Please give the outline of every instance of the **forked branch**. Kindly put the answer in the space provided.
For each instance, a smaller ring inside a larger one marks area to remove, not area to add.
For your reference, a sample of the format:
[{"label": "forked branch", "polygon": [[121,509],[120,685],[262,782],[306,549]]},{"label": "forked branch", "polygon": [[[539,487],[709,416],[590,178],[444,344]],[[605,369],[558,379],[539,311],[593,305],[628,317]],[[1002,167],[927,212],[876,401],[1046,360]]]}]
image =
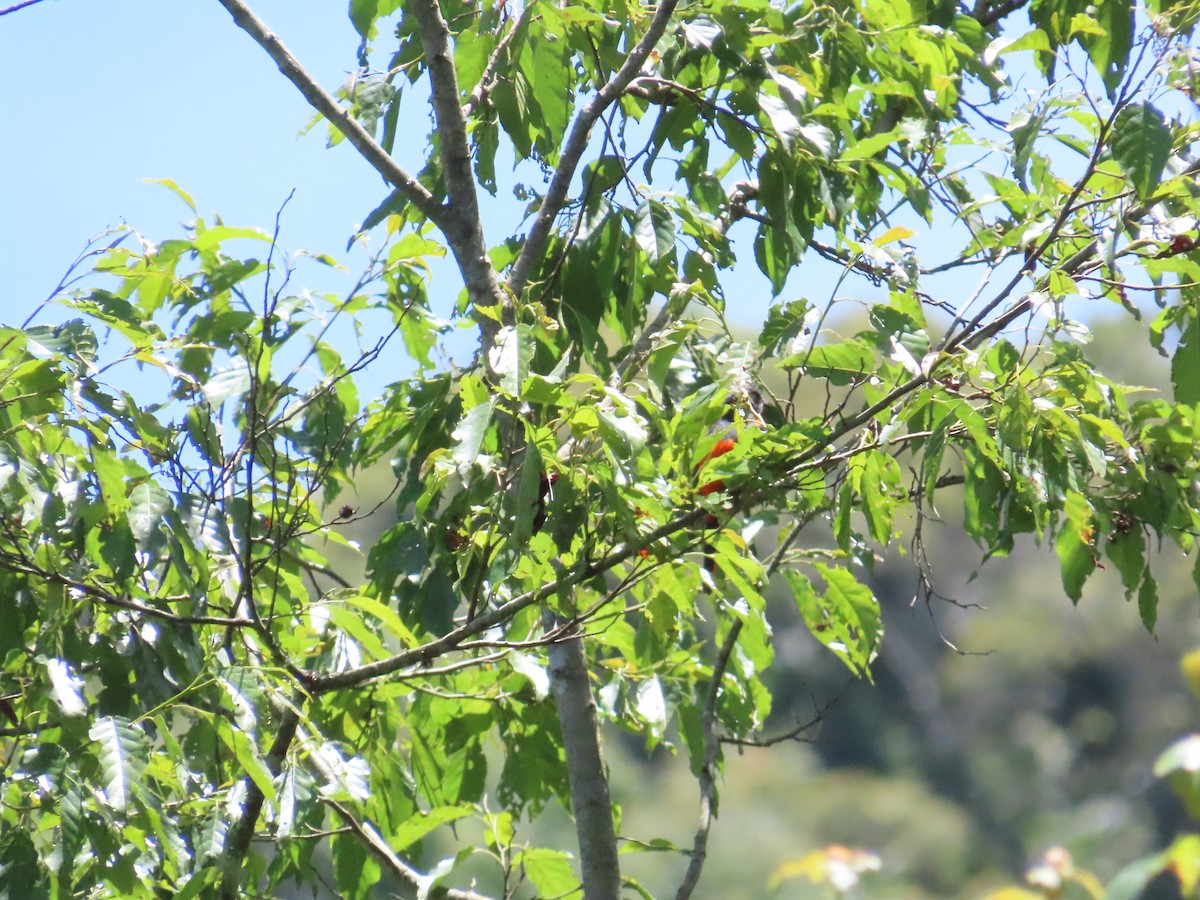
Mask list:
[{"label": "forked branch", "polygon": [[569,188],[589,141],[591,129],[609,106],[621,96],[629,85],[640,73],[651,52],[664,33],[679,0],[663,0],[644,35],[627,57],[621,68],[587,103],[575,119],[543,201],[508,280],[508,288],[513,296],[519,297],[524,290],[537,262],[543,258],[556,219],[566,200]]}]

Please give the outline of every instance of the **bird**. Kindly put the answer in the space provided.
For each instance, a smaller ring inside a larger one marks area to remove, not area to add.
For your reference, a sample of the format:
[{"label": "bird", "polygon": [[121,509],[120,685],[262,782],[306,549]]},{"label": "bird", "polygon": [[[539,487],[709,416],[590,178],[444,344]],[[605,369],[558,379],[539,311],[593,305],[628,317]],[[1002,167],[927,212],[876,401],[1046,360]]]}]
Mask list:
[{"label": "bird", "polygon": [[[743,423],[760,428],[764,427],[763,413],[765,406],[761,393],[753,388],[737,393],[731,393],[726,397],[725,408],[720,418],[709,428],[708,435],[718,435],[717,441],[696,465],[695,471],[699,475],[710,462],[732,451],[738,442],[738,412],[742,412]],[[702,482],[698,488],[698,494],[702,497],[729,492],[723,478],[714,478]],[[717,570],[712,545],[706,543],[704,550],[704,568],[712,574]],[[709,530],[719,527],[719,518],[710,512],[704,519],[704,527]]]}]

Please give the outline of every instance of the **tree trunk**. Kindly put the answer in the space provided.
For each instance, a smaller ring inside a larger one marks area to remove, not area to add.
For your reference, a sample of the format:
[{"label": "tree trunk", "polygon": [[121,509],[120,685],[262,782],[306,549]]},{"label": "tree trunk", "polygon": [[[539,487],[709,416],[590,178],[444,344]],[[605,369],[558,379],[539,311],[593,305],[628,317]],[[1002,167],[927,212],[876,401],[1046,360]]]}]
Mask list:
[{"label": "tree trunk", "polygon": [[585,900],[620,900],[621,880],[607,774],[601,751],[596,708],[591,691],[582,638],[576,634],[568,639],[553,643],[549,649],[549,673],[564,744],[569,777],[572,813],[575,819]]}]

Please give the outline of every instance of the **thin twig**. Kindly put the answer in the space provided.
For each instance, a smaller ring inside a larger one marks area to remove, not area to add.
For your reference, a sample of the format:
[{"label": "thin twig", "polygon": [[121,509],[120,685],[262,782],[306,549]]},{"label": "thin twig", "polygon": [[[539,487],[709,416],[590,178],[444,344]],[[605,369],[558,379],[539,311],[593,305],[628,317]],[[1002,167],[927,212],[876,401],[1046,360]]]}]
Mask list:
[{"label": "thin twig", "polygon": [[712,824],[716,802],[716,788],[715,773],[720,743],[717,733],[716,709],[721,687],[729,661],[743,625],[739,618],[733,622],[715,662],[702,719],[705,749],[704,759],[697,777],[700,790],[700,807],[699,820],[688,867],[676,894],[676,900],[688,900],[699,881],[706,860],[708,840]]},{"label": "thin twig", "polygon": [[21,9],[35,4],[42,1],[40,0],[23,0],[23,1],[3,9],[0,9],[0,16],[8,15]]},{"label": "thin twig", "polygon": [[535,6],[531,3],[526,3],[517,17],[510,20],[510,28],[496,45],[485,66],[484,70],[463,107],[462,112],[464,119],[469,119],[487,98],[497,78],[496,70],[508,47]]}]

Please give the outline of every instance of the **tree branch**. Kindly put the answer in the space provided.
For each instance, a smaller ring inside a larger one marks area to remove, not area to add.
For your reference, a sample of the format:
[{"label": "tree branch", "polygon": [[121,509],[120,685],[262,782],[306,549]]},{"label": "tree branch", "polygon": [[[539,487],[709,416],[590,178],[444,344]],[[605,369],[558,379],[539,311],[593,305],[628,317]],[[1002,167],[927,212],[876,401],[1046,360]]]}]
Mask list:
[{"label": "tree branch", "polygon": [[217,0],[233,17],[235,23],[246,32],[266,51],[286,78],[294,84],[310,105],[332,123],[386,181],[392,184],[430,220],[450,237],[446,226],[449,216],[447,210],[418,180],[395,162],[353,116],[341,106],[335,98],[323,89],[292,55],[279,38],[240,0]]},{"label": "tree branch", "polygon": [[544,255],[552,231],[553,223],[565,202],[572,179],[588,144],[591,128],[609,106],[618,99],[641,70],[651,51],[663,34],[679,0],[663,0],[643,37],[627,57],[621,68],[587,103],[576,118],[551,181],[534,222],[527,236],[507,282],[508,288],[513,296],[519,297],[524,290],[535,265]]},{"label": "tree branch", "polygon": [[35,4],[42,1],[40,0],[23,0],[23,2],[19,2],[8,7],[0,9],[0,16],[8,15],[21,9]]},{"label": "tree branch", "polygon": [[462,112],[464,118],[469,119],[477,110],[487,97],[496,79],[496,71],[501,59],[530,12],[534,8],[532,4],[526,3],[517,17],[511,21],[509,29],[497,44],[487,62],[484,70],[463,107]]},{"label": "tree branch", "polygon": [[[356,835],[388,870],[406,882],[419,888],[429,879],[394,853],[385,839],[369,822],[362,821],[342,803],[328,798],[322,798],[323,802],[341,818],[350,832]],[[443,889],[433,888],[426,896],[444,897],[450,900],[491,900],[491,898],[469,890]],[[336,777],[314,752],[306,756],[306,764],[322,779],[328,783],[336,783]]]},{"label": "tree branch", "polygon": [[597,717],[583,645],[582,635],[576,634],[573,638],[552,644],[548,650],[548,671],[560,723],[570,786],[571,804],[579,846],[583,893],[586,900],[621,900],[620,867],[607,774],[600,745]]},{"label": "tree branch", "polygon": [[[437,0],[416,0],[406,6],[416,20],[430,78],[432,101],[437,129],[437,141],[449,200],[444,212],[445,222],[440,225],[450,244],[472,301],[477,306],[508,306],[505,293],[500,290],[485,244],[463,108],[458,100],[460,96],[449,31]],[[491,316],[478,316],[485,347],[489,347],[500,325]]]},{"label": "tree branch", "polygon": [[982,0],[978,0],[970,14],[981,26],[989,27],[1014,12],[1027,5],[1028,0]]},{"label": "tree branch", "polygon": [[503,623],[522,610],[553,595],[606,572],[635,555],[640,549],[698,523],[710,514],[709,510],[698,506],[684,512],[634,541],[620,545],[604,557],[519,596],[471,620],[437,639],[381,660],[336,673],[301,672],[298,678],[308,691],[318,693],[357,685],[411,666],[420,666],[458,648],[466,639]]},{"label": "tree branch", "polygon": [[[93,585],[72,579],[22,560],[0,553],[0,567],[5,571],[28,575],[79,593],[103,604],[136,612],[142,615],[178,624],[207,625],[234,628],[251,627],[254,621],[246,617],[231,617],[177,614],[146,605],[137,601],[118,596]],[[186,596],[177,599],[191,599]]]},{"label": "tree branch", "polygon": [[[247,793],[240,818],[229,828],[222,858],[223,873],[219,896],[223,900],[236,900],[240,892],[243,862],[253,837],[264,799],[263,791],[246,775]],[[279,729],[265,759],[265,763],[273,776],[278,775],[287,752],[296,735],[299,718],[298,712],[292,705],[280,703],[276,708],[280,717]]]},{"label": "tree branch", "polygon": [[690,862],[676,894],[676,900],[688,900],[699,881],[706,860],[708,839],[717,803],[715,773],[720,742],[716,734],[716,708],[725,672],[743,624],[741,620],[735,620],[721,647],[714,665],[702,719],[705,748],[704,760],[697,777],[700,790],[700,806],[699,821],[693,843]]}]

